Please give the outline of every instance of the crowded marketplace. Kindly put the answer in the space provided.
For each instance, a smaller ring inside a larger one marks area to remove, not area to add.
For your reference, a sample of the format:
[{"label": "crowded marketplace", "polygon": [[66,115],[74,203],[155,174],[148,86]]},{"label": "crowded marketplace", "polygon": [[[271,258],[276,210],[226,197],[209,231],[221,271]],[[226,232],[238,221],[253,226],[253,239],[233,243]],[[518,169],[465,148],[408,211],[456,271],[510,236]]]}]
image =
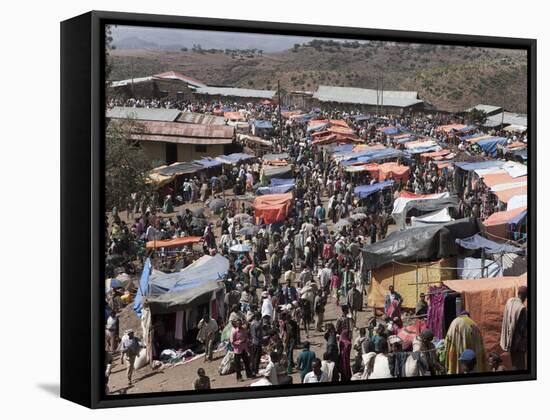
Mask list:
[{"label": "crowded marketplace", "polygon": [[[142,83],[138,96],[123,80],[108,88],[106,115],[109,126],[132,122],[125,141],[150,162],[141,189],[116,196],[105,212],[105,393],[117,394],[347,382],[412,377],[489,374],[528,369],[527,257],[527,164],[528,130],[526,117],[495,106],[477,105],[456,114],[432,109],[414,92],[385,92],[383,102],[369,89],[320,86],[305,99],[293,102],[290,93],[234,88],[215,88],[173,71],[133,81],[132,86]],[[167,87],[172,82],[185,85],[191,92],[173,96]],[[148,87],[160,82],[167,91]]]}]

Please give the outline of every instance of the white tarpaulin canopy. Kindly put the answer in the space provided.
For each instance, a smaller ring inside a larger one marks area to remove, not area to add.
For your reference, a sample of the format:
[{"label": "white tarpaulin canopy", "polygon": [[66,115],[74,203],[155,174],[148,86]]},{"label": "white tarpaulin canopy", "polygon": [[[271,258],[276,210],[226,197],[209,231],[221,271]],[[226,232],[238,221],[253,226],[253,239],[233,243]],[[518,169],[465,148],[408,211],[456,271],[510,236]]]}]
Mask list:
[{"label": "white tarpaulin canopy", "polygon": [[449,213],[448,208],[443,208],[443,209],[420,216],[416,217],[411,217],[411,227],[417,227],[436,224],[439,223],[446,223],[453,220]]},{"label": "white tarpaulin canopy", "polygon": [[391,214],[397,214],[403,212],[407,203],[411,201],[426,199],[430,199],[449,198],[450,194],[447,192],[437,194],[432,194],[428,196],[412,197],[414,198],[404,197],[398,197],[394,202],[394,206]]}]

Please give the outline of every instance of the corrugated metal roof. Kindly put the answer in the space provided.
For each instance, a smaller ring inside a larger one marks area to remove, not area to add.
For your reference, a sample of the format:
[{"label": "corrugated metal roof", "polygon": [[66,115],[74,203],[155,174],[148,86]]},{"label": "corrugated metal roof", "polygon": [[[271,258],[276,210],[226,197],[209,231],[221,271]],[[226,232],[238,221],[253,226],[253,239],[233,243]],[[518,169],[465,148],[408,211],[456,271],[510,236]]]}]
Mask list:
[{"label": "corrugated metal roof", "polygon": [[162,79],[179,80],[187,83],[193,86],[198,87],[206,87],[207,85],[193,78],[182,74],[182,73],[174,71],[168,71],[163,73],[157,74],[153,76],[158,79]]},{"label": "corrugated metal roof", "polygon": [[197,113],[189,112],[183,112],[177,119],[178,122],[193,124],[216,125],[224,125],[226,120],[222,117]]},{"label": "corrugated metal roof", "polygon": [[142,134],[153,135],[159,135],[185,137],[208,138],[226,138],[233,139],[234,128],[226,125],[213,125],[191,124],[184,124],[177,122],[144,121],[143,121],[141,123],[143,129]]},{"label": "corrugated metal roof", "polygon": [[527,127],[528,125],[527,114],[519,114],[508,112],[504,112],[488,117],[486,121],[483,125],[486,127],[494,127],[502,125],[500,124],[509,125],[518,125]]},{"label": "corrugated metal roof", "polygon": [[481,104],[478,104],[466,110],[468,112],[469,112],[475,109],[481,111],[486,112],[484,113],[489,114],[502,111],[502,107],[498,106]]},{"label": "corrugated metal roof", "polygon": [[[331,102],[348,103],[370,105],[374,105],[381,104],[381,94],[377,101],[377,91],[373,89],[367,89],[351,87],[341,87],[320,85],[314,94],[313,97],[323,102]],[[383,106],[407,107],[424,102],[418,99],[418,93],[413,91],[395,91],[383,90]]]},{"label": "corrugated metal roof", "polygon": [[214,87],[208,86],[206,87],[200,87],[196,89],[196,93],[201,94],[209,95],[230,96],[250,98],[263,98],[272,99],[275,95],[277,91],[267,90],[261,90],[240,88],[218,87]]},{"label": "corrugated metal roof", "polygon": [[177,109],[157,108],[146,108],[120,107],[116,106],[111,109],[108,109],[106,113],[107,118],[123,119],[130,118],[130,119],[143,120],[157,121],[172,122],[176,120],[181,111]]}]

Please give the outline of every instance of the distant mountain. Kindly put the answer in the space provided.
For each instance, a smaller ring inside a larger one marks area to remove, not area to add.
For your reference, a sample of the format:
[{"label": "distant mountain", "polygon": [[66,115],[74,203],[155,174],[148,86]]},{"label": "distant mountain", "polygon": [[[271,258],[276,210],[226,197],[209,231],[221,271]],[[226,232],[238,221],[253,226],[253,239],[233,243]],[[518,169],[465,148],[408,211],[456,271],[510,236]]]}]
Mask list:
[{"label": "distant mountain", "polygon": [[158,44],[154,42],[148,41],[136,36],[130,36],[119,39],[113,41],[113,45],[118,49],[160,49]]}]

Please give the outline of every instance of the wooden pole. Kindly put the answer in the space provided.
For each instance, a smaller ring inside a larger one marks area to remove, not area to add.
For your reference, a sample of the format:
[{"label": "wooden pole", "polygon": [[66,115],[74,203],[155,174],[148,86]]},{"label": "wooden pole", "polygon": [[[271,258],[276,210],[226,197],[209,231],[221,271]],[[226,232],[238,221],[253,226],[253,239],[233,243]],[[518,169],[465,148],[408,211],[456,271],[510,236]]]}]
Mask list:
[{"label": "wooden pole", "polygon": [[415,281],[416,287],[416,299],[418,302],[419,296],[419,282],[418,263],[418,257],[416,260],[416,271],[415,275],[416,277]]}]

